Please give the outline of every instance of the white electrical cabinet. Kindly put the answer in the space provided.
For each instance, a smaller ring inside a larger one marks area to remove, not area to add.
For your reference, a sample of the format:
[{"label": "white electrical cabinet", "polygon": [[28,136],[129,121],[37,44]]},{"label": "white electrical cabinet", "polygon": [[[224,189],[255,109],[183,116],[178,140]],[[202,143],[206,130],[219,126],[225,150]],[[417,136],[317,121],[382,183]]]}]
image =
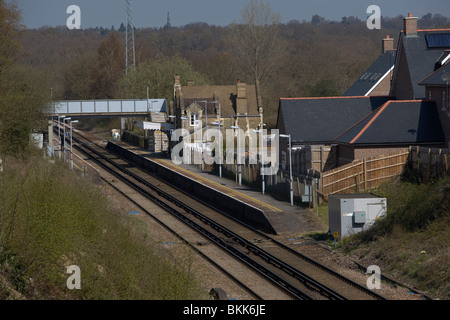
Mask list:
[{"label": "white electrical cabinet", "polygon": [[386,198],[382,198],[371,194],[332,194],[328,196],[329,210],[329,226],[331,234],[336,238],[340,239],[367,229],[374,224],[377,220],[386,215],[387,211],[387,202]]}]

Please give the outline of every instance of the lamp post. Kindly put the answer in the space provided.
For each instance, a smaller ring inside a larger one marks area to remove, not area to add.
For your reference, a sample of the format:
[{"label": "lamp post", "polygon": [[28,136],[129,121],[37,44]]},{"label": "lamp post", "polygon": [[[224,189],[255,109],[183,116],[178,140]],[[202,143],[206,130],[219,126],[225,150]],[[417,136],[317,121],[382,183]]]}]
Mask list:
[{"label": "lamp post", "polygon": [[[202,121],[200,120],[195,120],[195,127],[197,127],[199,123],[200,125],[200,129],[201,135],[200,142],[201,140],[201,145],[202,163],[202,170],[203,172],[205,167],[204,162],[204,153],[203,136]],[[195,138],[195,133],[194,135],[194,140]]]},{"label": "lamp post", "polygon": [[66,146],[65,137],[66,133],[65,130],[66,124],[65,122],[69,120],[71,120],[71,118],[69,117],[63,119],[64,127],[63,129],[64,135],[63,139],[64,143],[63,142],[64,148],[63,146],[64,150],[64,162],[66,162],[66,149],[65,144]]},{"label": "lamp post", "polygon": [[[219,177],[222,177],[222,139],[219,139]],[[210,124],[214,125],[218,125],[219,127],[219,132],[221,132],[221,121],[217,122],[213,122]]]},{"label": "lamp post", "polygon": [[241,149],[240,132],[240,127],[238,126],[231,126],[232,129],[237,129],[238,131],[238,144],[237,149],[238,147],[237,158],[238,168],[239,182],[240,187],[242,184],[242,178],[241,161]]},{"label": "lamp post", "polygon": [[72,170],[73,168],[73,145],[72,141],[73,127],[73,123],[77,123],[80,121],[76,120],[72,120],[74,121],[70,121],[70,166]]},{"label": "lamp post", "polygon": [[[187,154],[186,149],[184,146],[183,151],[183,156],[184,160],[189,160],[189,161],[185,161],[185,163],[190,163],[188,164],[192,163],[190,161],[190,152],[189,153],[189,159],[187,159]],[[188,129],[188,118],[186,117],[180,117],[180,120],[185,120],[186,124],[185,123],[186,129],[187,131]],[[183,145],[185,146],[185,144]],[[184,141],[184,138],[183,139]]]},{"label": "lamp post", "polygon": [[147,111],[148,109],[147,113],[149,113],[150,108],[149,103],[149,87],[148,85],[146,86],[147,92],[146,90],[147,96]]},{"label": "lamp post", "polygon": [[289,133],[288,135],[284,134],[280,134],[279,136],[284,138],[288,138],[289,144],[289,155],[290,161],[289,159],[290,169],[290,196],[291,206],[293,206],[293,187],[292,168],[292,155],[291,140],[291,136]]},{"label": "lamp post", "polygon": [[[222,177],[222,139],[219,139],[219,177]],[[220,126],[219,127],[219,132],[221,132],[221,121],[222,123],[221,116],[221,105],[219,101],[216,100],[209,103],[217,103],[219,106],[219,121],[217,122],[212,122],[211,124]]]},{"label": "lamp post", "polygon": [[[168,115],[169,119],[175,119],[174,122],[174,130],[178,129],[177,128],[176,120],[176,116],[174,115]],[[172,150],[172,146],[171,142],[172,130],[170,130],[169,133],[169,145],[170,153]],[[170,123],[170,120],[169,121]]]},{"label": "lamp post", "polygon": [[62,142],[60,131],[61,127],[61,119],[63,119],[66,117],[64,116],[58,116],[58,130],[59,146],[60,144],[58,155],[59,153],[59,159],[61,159]]},{"label": "lamp post", "polygon": [[265,183],[264,164],[264,157],[263,138],[263,134],[264,132],[262,128],[259,130],[254,130],[252,131],[260,134],[260,140],[261,158],[261,168],[262,186],[262,193],[264,196],[265,192]]}]

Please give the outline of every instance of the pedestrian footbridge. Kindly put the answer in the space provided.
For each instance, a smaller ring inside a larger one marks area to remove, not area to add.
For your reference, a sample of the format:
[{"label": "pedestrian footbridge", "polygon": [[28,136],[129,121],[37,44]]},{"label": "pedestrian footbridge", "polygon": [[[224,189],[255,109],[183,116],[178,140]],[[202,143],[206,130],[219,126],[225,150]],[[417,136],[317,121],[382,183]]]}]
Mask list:
[{"label": "pedestrian footbridge", "polygon": [[53,108],[53,115],[62,115],[76,117],[142,117],[149,116],[149,114],[167,113],[167,103],[165,99],[145,99],[143,100],[91,100],[69,101],[59,101],[54,103]]}]

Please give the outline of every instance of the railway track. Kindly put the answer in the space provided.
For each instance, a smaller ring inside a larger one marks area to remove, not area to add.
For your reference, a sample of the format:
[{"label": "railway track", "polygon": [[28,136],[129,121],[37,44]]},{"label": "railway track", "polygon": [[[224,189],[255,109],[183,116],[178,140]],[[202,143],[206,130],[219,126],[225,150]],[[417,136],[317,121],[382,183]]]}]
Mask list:
[{"label": "railway track", "polygon": [[380,300],[384,298],[321,264],[282,244],[263,233],[230,217],[212,206],[187,195],[174,186],[169,185],[147,172],[110,153],[84,136],[74,132],[75,148],[89,157],[103,168],[135,190],[147,197],[181,221],[197,231],[212,242],[280,288],[294,299],[328,299],[335,300],[360,299],[364,300],[375,299]]}]

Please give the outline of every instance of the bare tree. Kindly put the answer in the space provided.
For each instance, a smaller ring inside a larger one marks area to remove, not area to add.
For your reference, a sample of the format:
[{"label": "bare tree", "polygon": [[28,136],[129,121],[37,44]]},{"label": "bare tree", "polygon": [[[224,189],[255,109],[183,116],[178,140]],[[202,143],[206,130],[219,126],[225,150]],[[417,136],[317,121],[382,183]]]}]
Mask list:
[{"label": "bare tree", "polygon": [[283,53],[283,43],[279,37],[279,27],[281,23],[281,16],[271,11],[270,4],[265,3],[261,0],[251,0],[247,6],[241,12],[241,16],[240,23],[233,22],[232,27],[234,44],[247,70],[255,83],[263,83],[272,67],[279,61]]},{"label": "bare tree", "polygon": [[21,46],[18,38],[23,34],[25,27],[21,23],[21,14],[15,3],[6,3],[4,0],[0,0],[0,74],[17,61],[21,55]]}]

